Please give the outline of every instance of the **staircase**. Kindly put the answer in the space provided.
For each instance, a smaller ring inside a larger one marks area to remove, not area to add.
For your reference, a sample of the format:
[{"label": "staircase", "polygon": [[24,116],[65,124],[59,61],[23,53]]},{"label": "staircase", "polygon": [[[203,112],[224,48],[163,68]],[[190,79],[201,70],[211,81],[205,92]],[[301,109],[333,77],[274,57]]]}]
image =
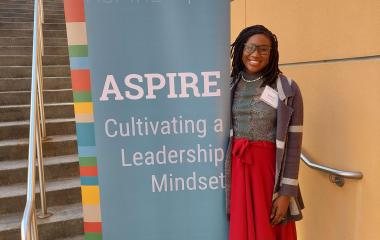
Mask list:
[{"label": "staircase", "polygon": [[[67,42],[64,18],[63,0],[44,0],[44,11],[45,15],[44,34],[45,55],[43,59],[45,115],[47,120],[46,126],[48,139],[43,143],[45,166],[46,188],[48,211],[54,214],[50,217],[45,219],[38,219],[39,236],[41,240],[67,239],[76,240],[83,239],[83,226],[79,172],[75,127]],[[0,0],[0,6],[0,240],[15,240],[20,239],[20,224],[26,201],[27,161],[28,143],[32,52],[33,10],[33,0]],[[41,204],[37,193],[36,199],[37,207]]]}]

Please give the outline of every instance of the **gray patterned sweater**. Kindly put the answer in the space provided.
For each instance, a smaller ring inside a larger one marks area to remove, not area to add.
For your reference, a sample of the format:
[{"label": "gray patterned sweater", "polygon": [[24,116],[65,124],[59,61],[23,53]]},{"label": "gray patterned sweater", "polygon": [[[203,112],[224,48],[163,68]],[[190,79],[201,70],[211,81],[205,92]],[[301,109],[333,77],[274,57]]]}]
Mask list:
[{"label": "gray patterned sweater", "polygon": [[[298,220],[302,219],[302,215],[301,211],[304,207],[298,182],[298,177],[302,140],[303,118],[303,104],[301,92],[297,84],[283,75],[279,75],[276,85],[279,97],[277,110],[276,135],[276,162],[275,185],[273,195],[273,201],[280,195],[285,195],[290,196],[290,202],[286,218],[286,220]],[[231,146],[233,135],[231,130],[230,143],[227,150],[225,165],[226,187],[226,200],[227,214],[229,215],[231,177]],[[241,78],[239,77],[231,81],[231,96],[234,97],[235,90]]]}]

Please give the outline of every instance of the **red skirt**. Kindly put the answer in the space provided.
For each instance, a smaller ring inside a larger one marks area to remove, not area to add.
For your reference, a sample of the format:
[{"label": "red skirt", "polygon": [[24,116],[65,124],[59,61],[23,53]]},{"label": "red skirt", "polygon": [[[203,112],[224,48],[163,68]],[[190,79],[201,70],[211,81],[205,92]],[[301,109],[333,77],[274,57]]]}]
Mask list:
[{"label": "red skirt", "polygon": [[270,223],[270,213],[272,205],[272,197],[274,184],[275,168],[275,153],[276,149],[275,144],[265,141],[249,141],[245,138],[233,139],[231,177],[230,227],[229,240],[297,240],[296,231],[294,220],[286,223],[273,226]]}]

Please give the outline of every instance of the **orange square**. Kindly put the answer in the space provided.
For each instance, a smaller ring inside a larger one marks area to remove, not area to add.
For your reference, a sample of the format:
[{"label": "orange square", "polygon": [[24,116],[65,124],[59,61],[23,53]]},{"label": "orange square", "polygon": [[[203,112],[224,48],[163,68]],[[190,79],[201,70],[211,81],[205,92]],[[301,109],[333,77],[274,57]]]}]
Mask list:
[{"label": "orange square", "polygon": [[85,21],[84,0],[64,0],[64,9],[66,22],[85,22]]},{"label": "orange square", "polygon": [[90,80],[90,70],[71,70],[72,86],[73,91],[90,91],[91,87]]}]

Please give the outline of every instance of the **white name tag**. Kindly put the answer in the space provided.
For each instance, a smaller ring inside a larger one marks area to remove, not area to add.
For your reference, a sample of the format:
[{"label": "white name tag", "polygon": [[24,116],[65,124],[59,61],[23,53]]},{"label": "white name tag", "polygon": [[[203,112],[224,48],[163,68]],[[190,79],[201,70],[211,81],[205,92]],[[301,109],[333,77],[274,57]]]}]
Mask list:
[{"label": "white name tag", "polygon": [[277,91],[272,88],[268,86],[266,86],[261,96],[260,95],[260,99],[269,105],[276,109],[278,105],[278,95]]}]

